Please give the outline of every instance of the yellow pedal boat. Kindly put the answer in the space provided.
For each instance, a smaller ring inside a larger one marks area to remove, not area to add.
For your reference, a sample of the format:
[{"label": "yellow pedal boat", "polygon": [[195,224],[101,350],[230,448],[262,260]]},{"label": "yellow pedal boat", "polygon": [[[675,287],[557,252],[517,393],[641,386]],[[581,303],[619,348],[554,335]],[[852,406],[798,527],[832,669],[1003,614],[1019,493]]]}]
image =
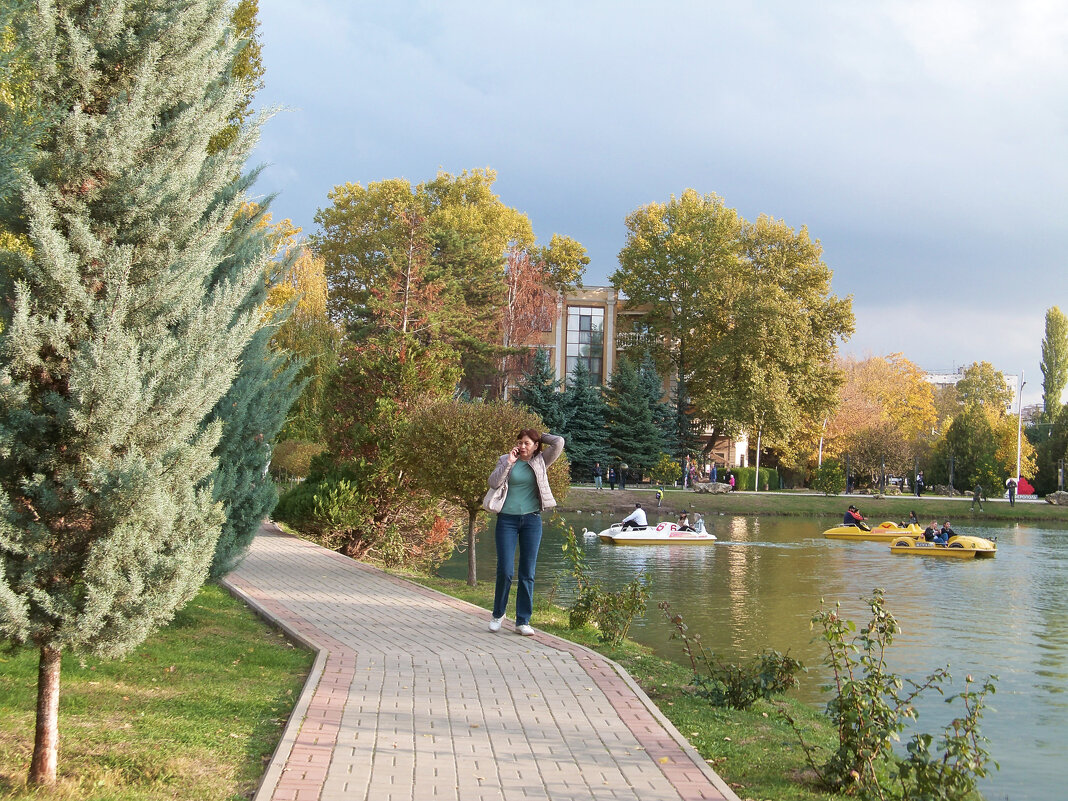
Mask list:
[{"label": "yellow pedal boat", "polygon": [[875,541],[889,541],[902,536],[908,536],[913,537],[922,535],[923,529],[914,523],[903,528],[894,522],[885,521],[867,530],[853,525],[840,525],[824,531],[824,536],[828,538],[852,540]]},{"label": "yellow pedal boat", "polygon": [[600,541],[617,545],[646,545],[711,544],[717,540],[716,536],[706,531],[681,531],[675,523],[663,522],[656,525],[623,529],[618,522],[598,534]]},{"label": "yellow pedal boat", "polygon": [[995,542],[985,538],[967,535],[954,535],[947,544],[928,542],[921,537],[901,537],[891,542],[890,549],[892,553],[964,559],[979,558],[992,558],[996,555],[997,547]]}]

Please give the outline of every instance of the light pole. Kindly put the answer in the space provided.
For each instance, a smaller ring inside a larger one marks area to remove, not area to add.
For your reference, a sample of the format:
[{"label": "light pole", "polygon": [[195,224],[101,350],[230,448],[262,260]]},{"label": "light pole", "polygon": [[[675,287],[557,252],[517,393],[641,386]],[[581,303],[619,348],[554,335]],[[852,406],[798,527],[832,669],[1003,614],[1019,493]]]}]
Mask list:
[{"label": "light pole", "polygon": [[1027,382],[1024,380],[1024,371],[1021,369],[1021,381],[1018,394],[1018,434],[1016,474],[1015,478],[1017,487],[1019,487],[1021,467],[1022,433],[1022,391]]},{"label": "light pole", "polygon": [[818,467],[822,467],[822,453],[823,449],[824,437],[825,432],[827,423],[827,418],[825,418],[823,422],[819,444]]}]

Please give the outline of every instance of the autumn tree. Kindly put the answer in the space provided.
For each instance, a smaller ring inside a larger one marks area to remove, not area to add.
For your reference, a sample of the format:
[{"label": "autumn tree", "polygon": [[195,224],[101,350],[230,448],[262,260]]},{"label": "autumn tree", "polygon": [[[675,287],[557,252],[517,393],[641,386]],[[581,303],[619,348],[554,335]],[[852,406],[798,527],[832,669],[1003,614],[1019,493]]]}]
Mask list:
[{"label": "autumn tree", "polygon": [[333,319],[355,336],[366,326],[373,294],[405,268],[414,244],[425,256],[424,280],[437,286],[441,304],[426,334],[453,347],[461,354],[471,394],[479,394],[481,378],[498,370],[501,353],[501,309],[507,305],[506,253],[528,251],[532,263],[539,266],[551,286],[578,280],[585,258],[576,242],[558,237],[546,248],[537,247],[528,217],[503,203],[492,189],[496,176],[492,170],[475,170],[456,176],[442,172],[433,180],[413,186],[407,180],[395,179],[363,185],[350,183],[338,186],[330,194],[331,205],[318,211],[315,218],[321,230],[308,241],[324,260],[329,288],[329,310]]},{"label": "autumn tree", "polygon": [[[406,468],[419,488],[458,507],[466,516],[466,545],[468,557],[467,583],[472,587],[477,585],[476,556],[476,522],[482,510],[482,500],[488,488],[488,478],[501,454],[513,447],[519,430],[530,428],[544,432],[544,423],[532,412],[515,404],[503,402],[466,402],[450,398],[433,401],[417,409],[410,418],[398,444]],[[566,458],[560,458],[549,471],[548,476],[553,494],[559,503],[565,498],[568,488],[568,467]]]},{"label": "autumn tree", "polygon": [[627,240],[611,282],[635,304],[649,306],[646,321],[658,333],[656,351],[673,366],[677,376],[677,407],[682,411],[692,403],[697,420],[723,434],[743,430],[785,440],[803,420],[821,418],[833,406],[840,380],[833,361],[838,340],[853,332],[853,317],[848,299],[842,300],[830,293],[830,271],[824,263],[819,243],[811,240],[805,228],[795,231],[783,222],[763,215],[754,224],[745,221],[719,197],[689,190],[665,204],[649,204],[627,217]]},{"label": "autumn tree", "polygon": [[1042,344],[1042,355],[1041,368],[1043,376],[1043,422],[1050,423],[1057,417],[1061,408],[1063,392],[1068,379],[1068,318],[1055,306],[1047,310],[1045,320],[1045,334]]},{"label": "autumn tree", "polygon": [[[224,516],[210,489],[221,425],[201,423],[232,384],[239,357],[261,321],[256,314],[239,314],[252,285],[263,280],[265,254],[225,269],[221,263],[239,250],[231,224],[253,179],[240,174],[255,139],[255,128],[244,125],[232,145],[208,157],[208,140],[225,126],[246,95],[244,84],[228,80],[228,68],[241,44],[228,34],[229,6],[217,0],[114,4],[42,3],[17,21],[18,40],[33,47],[27,93],[58,113],[47,117],[32,160],[3,165],[0,185],[15,188],[0,211],[0,226],[30,246],[0,253],[0,290],[3,330],[0,336],[0,632],[9,643],[34,646],[40,653],[37,718],[30,782],[50,785],[57,777],[59,672],[63,651],[121,657],[163,624],[198,590],[206,575]],[[8,137],[19,134],[4,128],[0,152],[10,152]]]},{"label": "autumn tree", "polygon": [[997,413],[1004,413],[1009,407],[1013,393],[1003,373],[995,369],[988,361],[976,362],[964,369],[962,378],[957,382],[957,394],[962,407],[976,405]]},{"label": "autumn tree", "polygon": [[836,410],[828,419],[825,435],[824,457],[850,455],[852,467],[873,477],[879,475],[884,465],[889,473],[903,474],[911,469],[915,457],[926,450],[937,418],[932,385],[924,380],[924,372],[900,354],[891,354],[884,357],[870,357],[864,360],[848,358],[838,361],[844,380]]},{"label": "autumn tree", "polygon": [[[337,356],[341,341],[340,331],[327,315],[327,288],[323,262],[308,247],[296,246],[295,251],[283,258],[281,273],[269,292],[268,303],[272,324],[276,323],[271,343],[272,348],[289,354],[301,364],[300,375],[304,388],[283,428],[282,437],[314,444],[321,441],[324,413],[324,395],[330,376],[337,365]],[[288,317],[278,317],[288,310]]]}]

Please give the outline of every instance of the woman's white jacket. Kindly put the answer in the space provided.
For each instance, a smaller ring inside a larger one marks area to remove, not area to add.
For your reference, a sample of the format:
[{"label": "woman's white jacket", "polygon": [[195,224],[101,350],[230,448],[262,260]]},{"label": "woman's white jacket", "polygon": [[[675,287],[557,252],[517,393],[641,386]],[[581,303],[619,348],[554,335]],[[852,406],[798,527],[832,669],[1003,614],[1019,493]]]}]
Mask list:
[{"label": "woman's white jacket", "polygon": [[[565,441],[563,437],[546,433],[541,436],[542,450],[527,462],[534,472],[539,492],[542,511],[557,506],[547,479],[547,469],[563,452]],[[489,489],[483,501],[483,508],[494,513],[500,512],[507,495],[509,475],[514,463],[509,464],[509,454],[503,454],[488,479]]]}]

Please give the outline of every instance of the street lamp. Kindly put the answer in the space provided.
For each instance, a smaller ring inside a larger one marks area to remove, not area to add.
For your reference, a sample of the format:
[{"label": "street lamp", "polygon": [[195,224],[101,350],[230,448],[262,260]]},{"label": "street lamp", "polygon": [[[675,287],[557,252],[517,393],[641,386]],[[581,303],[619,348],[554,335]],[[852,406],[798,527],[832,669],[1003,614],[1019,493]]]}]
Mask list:
[{"label": "street lamp", "polygon": [[1019,487],[1021,469],[1022,431],[1022,391],[1027,382],[1023,380],[1025,371],[1021,370],[1021,381],[1018,393],[1018,439],[1017,448],[1016,485]]}]

